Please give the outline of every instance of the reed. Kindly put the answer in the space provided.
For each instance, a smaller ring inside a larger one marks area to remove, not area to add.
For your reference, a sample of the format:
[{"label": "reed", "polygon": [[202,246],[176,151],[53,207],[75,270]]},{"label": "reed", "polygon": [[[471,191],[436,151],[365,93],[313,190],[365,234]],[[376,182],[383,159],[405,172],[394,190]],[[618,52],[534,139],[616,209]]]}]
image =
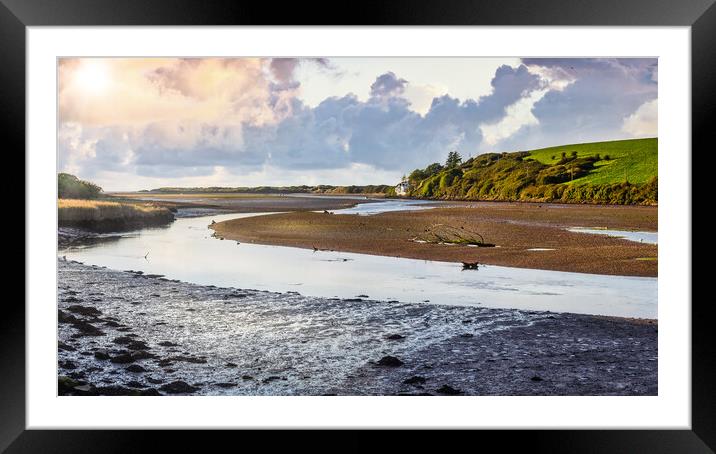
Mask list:
[{"label": "reed", "polygon": [[60,226],[79,226],[105,228],[115,227],[117,228],[147,225],[158,225],[170,222],[175,218],[168,209],[147,203],[128,203],[103,200],[71,199],[58,199],[58,222]]}]

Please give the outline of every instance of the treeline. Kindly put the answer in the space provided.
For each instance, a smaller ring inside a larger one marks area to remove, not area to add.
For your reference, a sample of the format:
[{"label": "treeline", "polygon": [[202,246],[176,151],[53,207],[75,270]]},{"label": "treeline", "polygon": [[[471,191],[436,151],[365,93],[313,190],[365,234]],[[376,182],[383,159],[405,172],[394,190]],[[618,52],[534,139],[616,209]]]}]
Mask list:
[{"label": "treeline", "polygon": [[303,193],[308,194],[377,194],[394,195],[395,191],[393,186],[386,185],[346,186],[320,185],[313,186],[305,185],[297,186],[270,186],[248,187],[191,187],[187,188],[179,187],[166,187],[149,190],[143,190],[138,192],[151,193],[171,194],[214,193],[241,193],[274,194]]},{"label": "treeline", "polygon": [[78,179],[76,176],[66,173],[58,173],[58,198],[65,199],[94,199],[99,198],[103,191],[101,187],[91,182]]},{"label": "treeline", "polygon": [[590,173],[598,162],[611,160],[608,155],[577,156],[576,152],[563,154],[552,164],[544,164],[530,157],[530,152],[492,153],[480,155],[463,162],[457,152],[451,152],[445,165],[434,163],[423,169],[415,169],[408,177],[410,188],[407,195],[415,197],[460,200],[530,201],[545,202],[623,204],[656,204],[658,200],[658,182],[655,174],[647,183],[633,184],[626,180],[609,184],[582,184],[570,182]]}]

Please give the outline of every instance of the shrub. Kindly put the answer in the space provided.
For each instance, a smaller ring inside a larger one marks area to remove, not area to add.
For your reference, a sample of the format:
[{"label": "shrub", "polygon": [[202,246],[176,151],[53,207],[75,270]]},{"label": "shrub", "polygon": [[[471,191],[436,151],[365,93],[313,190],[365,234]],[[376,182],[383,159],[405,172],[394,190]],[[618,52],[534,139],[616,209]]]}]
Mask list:
[{"label": "shrub", "polygon": [[76,176],[66,173],[58,173],[58,198],[90,199],[94,199],[98,197],[102,191],[102,188],[95,184],[90,182],[78,179]]}]

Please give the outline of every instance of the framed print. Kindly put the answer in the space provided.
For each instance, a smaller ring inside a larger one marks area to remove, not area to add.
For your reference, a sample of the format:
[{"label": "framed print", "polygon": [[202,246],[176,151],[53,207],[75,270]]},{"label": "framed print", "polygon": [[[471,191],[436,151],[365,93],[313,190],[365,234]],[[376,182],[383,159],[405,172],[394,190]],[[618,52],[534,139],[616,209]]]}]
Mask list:
[{"label": "framed print", "polygon": [[516,442],[546,450],[712,452],[714,446],[713,349],[708,303],[692,297],[692,149],[706,149],[714,94],[712,42],[716,10],[711,1],[678,4],[629,1],[588,5],[558,1],[456,2],[418,6],[402,2],[350,7],[334,18],[252,4],[186,2],[112,5],[108,2],[2,2],[3,118],[10,129],[8,150],[25,150],[26,226],[26,307],[13,306],[3,322],[4,367],[2,446],[12,452],[138,440],[137,432],[107,429],[368,428],[477,429],[497,438],[495,429],[535,430]]}]

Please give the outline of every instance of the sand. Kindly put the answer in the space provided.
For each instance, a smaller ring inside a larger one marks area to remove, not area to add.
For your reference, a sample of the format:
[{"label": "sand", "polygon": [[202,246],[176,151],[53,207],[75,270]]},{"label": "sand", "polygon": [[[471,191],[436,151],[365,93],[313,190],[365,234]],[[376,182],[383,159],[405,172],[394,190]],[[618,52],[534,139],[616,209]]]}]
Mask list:
[{"label": "sand", "polygon": [[[637,206],[611,206],[481,202],[462,204],[458,207],[384,213],[372,216],[340,215],[309,212],[295,212],[225,221],[212,226],[217,236],[242,242],[288,246],[452,262],[471,262],[514,267],[612,275],[658,276],[657,245],[640,243],[612,237],[566,231],[568,227],[596,227],[613,229],[657,231],[657,207]],[[487,243],[494,243],[497,247],[484,248],[459,245],[421,243],[414,241],[438,223],[479,232]]]}]

